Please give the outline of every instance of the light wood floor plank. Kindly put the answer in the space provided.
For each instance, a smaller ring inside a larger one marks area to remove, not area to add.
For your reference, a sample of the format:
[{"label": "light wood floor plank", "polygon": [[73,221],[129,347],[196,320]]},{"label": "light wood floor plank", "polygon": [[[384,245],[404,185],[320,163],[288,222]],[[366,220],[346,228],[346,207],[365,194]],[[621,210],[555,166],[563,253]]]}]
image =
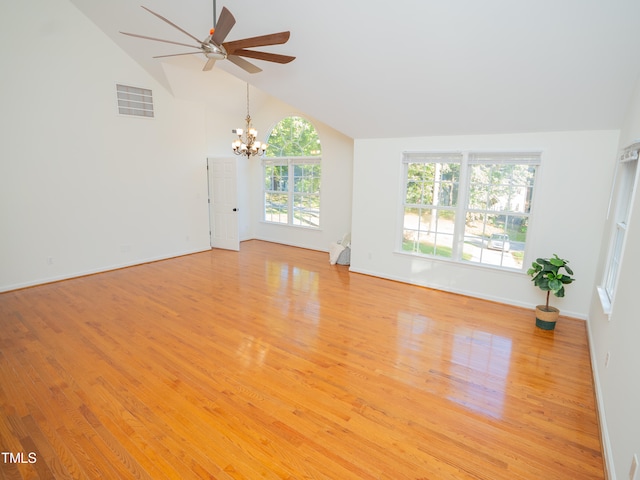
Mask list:
[{"label": "light wood floor plank", "polygon": [[240,252],[217,250],[17,291],[0,294],[0,450],[14,453],[36,451],[37,464],[0,463],[0,479],[54,478],[217,479],[445,480],[450,479],[604,479],[604,473],[585,322],[563,317],[553,333],[536,329],[532,311],[348,272],[347,267],[329,265],[328,254],[258,241],[243,242]]}]

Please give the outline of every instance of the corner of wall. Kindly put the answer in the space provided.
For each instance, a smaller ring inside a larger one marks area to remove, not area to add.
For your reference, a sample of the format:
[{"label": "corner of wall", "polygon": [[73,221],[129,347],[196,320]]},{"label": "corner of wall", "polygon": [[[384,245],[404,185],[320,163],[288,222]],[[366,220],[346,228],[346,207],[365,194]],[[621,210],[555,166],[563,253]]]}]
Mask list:
[{"label": "corner of wall", "polygon": [[592,323],[592,316],[588,315],[586,322],[587,337],[590,355],[590,359],[594,388],[594,392],[597,416],[599,427],[605,475],[608,480],[616,480],[615,471],[613,467],[613,453],[606,418],[606,412],[604,406],[604,398],[599,374],[597,358],[595,347],[593,340]]}]

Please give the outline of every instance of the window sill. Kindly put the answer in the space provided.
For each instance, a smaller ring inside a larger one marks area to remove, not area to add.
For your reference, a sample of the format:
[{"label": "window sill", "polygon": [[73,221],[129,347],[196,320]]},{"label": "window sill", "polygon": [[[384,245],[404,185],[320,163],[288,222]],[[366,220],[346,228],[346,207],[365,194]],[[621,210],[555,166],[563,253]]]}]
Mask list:
[{"label": "window sill", "polygon": [[320,231],[321,231],[321,227],[317,227],[301,225],[298,225],[283,223],[266,221],[261,219],[260,223],[264,225],[269,225],[281,227],[286,227],[305,230]]},{"label": "window sill", "polygon": [[603,309],[603,313],[607,315],[610,321],[611,308],[612,306],[608,296],[604,288],[599,286],[598,285],[597,290],[602,308]]},{"label": "window sill", "polygon": [[525,274],[526,272],[524,266],[521,268],[516,268],[468,261],[462,261],[447,257],[442,257],[431,255],[422,254],[401,250],[394,250],[394,254],[408,256],[426,261],[445,262],[457,266],[466,268],[492,270],[508,273]]}]

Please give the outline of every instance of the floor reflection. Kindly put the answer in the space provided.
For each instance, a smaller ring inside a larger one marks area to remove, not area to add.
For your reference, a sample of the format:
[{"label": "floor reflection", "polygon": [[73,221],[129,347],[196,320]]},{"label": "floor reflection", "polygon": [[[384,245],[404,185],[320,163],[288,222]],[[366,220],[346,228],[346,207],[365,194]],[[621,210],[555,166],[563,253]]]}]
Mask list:
[{"label": "floor reflection", "polygon": [[500,336],[477,330],[458,328],[454,334],[450,362],[451,385],[455,386],[448,398],[464,406],[480,413],[498,418],[502,417],[504,405],[506,383],[509,372],[511,349],[511,340]]},{"label": "floor reflection", "polygon": [[478,413],[500,419],[503,414],[507,383],[510,367],[512,344],[511,339],[487,332],[474,327],[452,326],[448,329],[425,315],[407,312],[399,312],[397,319],[397,356],[394,377],[413,386],[427,388],[430,392],[448,399]]},{"label": "floor reflection", "polygon": [[[280,314],[276,317],[264,318],[271,328],[282,330],[287,335],[303,344],[310,344],[314,343],[320,321],[320,303],[318,294],[320,281],[320,276],[318,272],[302,268],[283,262],[267,260],[265,264],[267,283],[269,290],[269,301],[272,306],[276,306]],[[293,317],[294,322],[290,322]]]},{"label": "floor reflection", "polygon": [[269,346],[259,339],[252,337],[248,337],[243,339],[236,350],[236,354],[245,368],[254,368],[263,366],[269,352]]}]

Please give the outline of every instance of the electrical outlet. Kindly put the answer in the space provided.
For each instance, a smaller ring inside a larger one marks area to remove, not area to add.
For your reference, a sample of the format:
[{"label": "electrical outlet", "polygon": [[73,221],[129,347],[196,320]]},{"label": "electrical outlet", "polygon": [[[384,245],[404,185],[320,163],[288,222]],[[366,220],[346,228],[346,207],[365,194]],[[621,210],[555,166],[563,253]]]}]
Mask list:
[{"label": "electrical outlet", "polygon": [[608,367],[611,355],[610,352],[607,352],[606,354],[605,361],[604,365],[606,369]]},{"label": "electrical outlet", "polygon": [[47,264],[49,265],[53,265],[54,261],[53,262],[53,257],[48,257],[47,260]]},{"label": "electrical outlet", "polygon": [[629,480],[638,480],[638,467],[639,463],[637,454],[634,454],[632,461],[631,466],[629,473]]}]

